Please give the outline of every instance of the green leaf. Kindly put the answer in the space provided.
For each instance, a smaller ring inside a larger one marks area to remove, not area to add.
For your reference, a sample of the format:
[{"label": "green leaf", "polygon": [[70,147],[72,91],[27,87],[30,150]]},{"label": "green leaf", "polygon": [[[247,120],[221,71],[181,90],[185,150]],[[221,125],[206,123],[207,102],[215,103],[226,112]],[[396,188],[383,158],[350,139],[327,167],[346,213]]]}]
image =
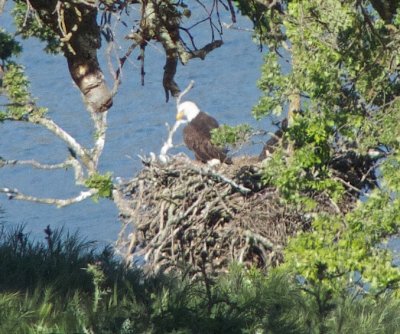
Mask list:
[{"label": "green leaf", "polygon": [[97,200],[100,198],[112,198],[113,183],[112,180],[112,173],[108,172],[107,173],[103,175],[101,174],[95,173],[89,178],[85,181],[85,185],[89,188],[96,189],[98,190],[97,196],[93,199]]},{"label": "green leaf", "polygon": [[246,124],[240,124],[242,125],[234,126],[222,125],[218,128],[211,131],[212,139],[211,137],[212,144],[222,147],[229,145],[235,147],[242,145],[248,141],[251,135],[252,130],[250,126]]}]

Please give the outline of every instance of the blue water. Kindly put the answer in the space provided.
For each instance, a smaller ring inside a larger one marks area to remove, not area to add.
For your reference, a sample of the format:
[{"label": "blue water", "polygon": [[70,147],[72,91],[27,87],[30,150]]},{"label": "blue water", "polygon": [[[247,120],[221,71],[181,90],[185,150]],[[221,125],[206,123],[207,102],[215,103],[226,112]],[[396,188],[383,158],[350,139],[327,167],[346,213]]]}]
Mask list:
[{"label": "blue water", "polygon": [[[140,170],[141,165],[137,154],[146,155],[152,152],[158,153],[167,135],[165,123],[173,124],[175,116],[175,101],[166,102],[162,84],[162,71],[165,60],[159,44],[147,47],[145,87],[141,87],[139,65],[135,57],[124,68],[122,84],[108,115],[107,141],[100,163],[100,172],[111,171],[115,177],[130,178]],[[261,95],[255,84],[259,77],[263,54],[258,51],[258,46],[252,42],[251,32],[224,29],[224,45],[208,55],[204,61],[196,59],[191,61],[185,66],[179,66],[176,81],[183,89],[193,79],[196,85],[185,98],[195,101],[200,108],[215,116],[219,122],[234,125],[246,122],[257,128],[269,128],[269,119],[258,123],[251,117],[251,109]],[[93,133],[90,118],[83,105],[79,92],[69,75],[65,59],[61,56],[46,55],[42,52],[43,44],[34,39],[22,41],[25,53],[17,60],[25,65],[30,80],[33,95],[38,98],[38,104],[49,108],[49,116],[84,145],[90,146]],[[95,203],[90,200],[61,209],[51,206],[12,200],[0,195],[0,208],[4,209],[3,220],[9,225],[26,224],[26,231],[31,231],[32,236],[41,238],[43,229],[48,225],[54,228],[63,226],[73,232],[77,229],[90,240],[97,240],[102,243],[115,241],[120,228],[117,211],[113,202],[106,200]],[[44,129],[21,123],[5,123],[1,125],[0,156],[9,159],[35,159],[44,163],[62,162],[69,153],[63,143]],[[0,187],[12,187],[28,194],[43,196],[67,197],[76,195],[81,190],[74,185],[72,172],[62,170],[54,172],[32,170],[24,167],[8,167],[0,169]],[[9,6],[0,18],[0,26],[10,29],[12,25]],[[259,154],[262,144],[247,147],[240,154]],[[238,27],[251,28],[250,22],[239,16]],[[101,59],[103,70],[108,71],[105,59],[102,55]],[[180,133],[175,139],[176,144],[182,141]],[[187,151],[182,146],[173,152]],[[229,24],[229,16],[223,16],[223,20]],[[203,33],[200,38],[205,40],[209,37]],[[104,47],[100,52],[105,53]]]}]

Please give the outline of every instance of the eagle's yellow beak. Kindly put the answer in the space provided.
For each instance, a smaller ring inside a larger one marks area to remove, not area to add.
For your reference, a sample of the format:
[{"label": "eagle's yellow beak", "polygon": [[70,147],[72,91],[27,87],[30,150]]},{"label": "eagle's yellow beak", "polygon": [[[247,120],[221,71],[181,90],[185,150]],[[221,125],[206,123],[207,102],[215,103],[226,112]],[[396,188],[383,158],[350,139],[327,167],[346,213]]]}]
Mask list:
[{"label": "eagle's yellow beak", "polygon": [[176,120],[179,121],[184,119],[184,113],[185,112],[182,111],[178,112],[176,116]]}]

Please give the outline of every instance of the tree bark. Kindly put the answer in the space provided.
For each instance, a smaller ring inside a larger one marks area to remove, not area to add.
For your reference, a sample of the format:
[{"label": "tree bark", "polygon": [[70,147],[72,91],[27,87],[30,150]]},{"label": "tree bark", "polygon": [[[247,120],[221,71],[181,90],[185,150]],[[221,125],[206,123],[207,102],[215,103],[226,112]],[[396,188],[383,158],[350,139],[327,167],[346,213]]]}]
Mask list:
[{"label": "tree bark", "polygon": [[97,21],[97,9],[95,2],[85,1],[87,2],[77,4],[71,1],[55,1],[31,0],[30,4],[37,12],[42,21],[51,28],[54,33],[58,35],[63,43],[63,51],[68,63],[68,67],[72,78],[82,92],[85,103],[90,112],[103,112],[109,109],[112,105],[112,96],[111,92],[107,86],[97,58],[97,49],[101,47],[100,31]]}]

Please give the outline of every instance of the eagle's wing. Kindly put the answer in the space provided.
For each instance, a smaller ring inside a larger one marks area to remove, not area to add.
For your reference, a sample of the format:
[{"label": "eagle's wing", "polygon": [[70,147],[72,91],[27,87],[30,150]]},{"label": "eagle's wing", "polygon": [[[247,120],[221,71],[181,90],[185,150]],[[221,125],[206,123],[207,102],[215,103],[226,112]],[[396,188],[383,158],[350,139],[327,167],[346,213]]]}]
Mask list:
[{"label": "eagle's wing", "polygon": [[204,112],[200,112],[198,116],[196,118],[196,123],[202,124],[202,126],[197,128],[202,132],[202,134],[205,136],[210,139],[211,139],[211,130],[215,129],[219,127],[219,125],[216,119]]},{"label": "eagle's wing", "polygon": [[222,162],[230,163],[230,159],[227,159],[226,152],[222,149],[212,144],[211,141],[209,132],[205,133],[202,131],[198,131],[198,129],[189,123],[184,129],[184,141],[187,147],[195,153],[196,159],[201,161],[205,163],[210,160],[214,159],[218,159]]}]

